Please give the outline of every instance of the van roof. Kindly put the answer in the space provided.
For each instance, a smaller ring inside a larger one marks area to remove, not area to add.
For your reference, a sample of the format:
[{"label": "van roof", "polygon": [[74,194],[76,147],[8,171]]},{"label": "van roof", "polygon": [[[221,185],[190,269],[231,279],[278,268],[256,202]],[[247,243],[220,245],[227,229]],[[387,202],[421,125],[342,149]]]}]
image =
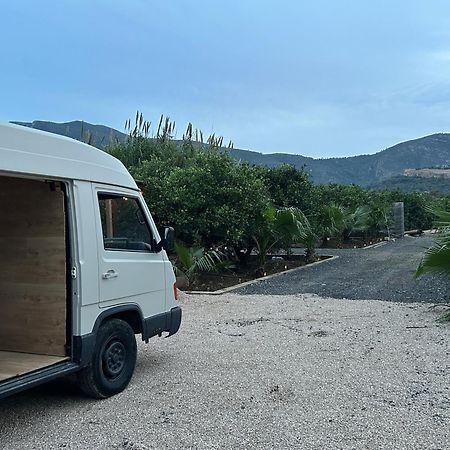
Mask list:
[{"label": "van roof", "polygon": [[18,125],[8,124],[0,124],[0,172],[4,171],[25,174],[40,175],[48,177],[84,180],[121,186],[133,189],[137,189],[136,183],[122,163],[117,159],[105,152],[96,148],[70,138]]}]

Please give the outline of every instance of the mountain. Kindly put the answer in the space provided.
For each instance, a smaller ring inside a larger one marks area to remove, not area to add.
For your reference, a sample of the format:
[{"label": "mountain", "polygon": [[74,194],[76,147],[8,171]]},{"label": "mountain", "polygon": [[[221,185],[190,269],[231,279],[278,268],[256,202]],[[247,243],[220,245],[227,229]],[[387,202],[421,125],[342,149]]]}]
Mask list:
[{"label": "mountain", "polygon": [[297,155],[281,154],[267,154],[238,150],[232,152],[233,156],[248,161],[253,164],[262,164],[270,166],[274,166],[284,163],[292,164],[298,167],[304,166],[311,175],[316,183],[325,183],[358,184],[366,186],[390,177],[403,174],[404,170],[410,168],[421,168],[441,166],[450,166],[450,134],[439,133],[401,143],[372,155],[364,155],[342,158],[315,159]]},{"label": "mountain", "polygon": [[[368,186],[394,176],[401,175],[407,169],[416,169],[434,167],[450,167],[450,133],[439,133],[400,143],[375,154],[340,158],[316,159],[304,156],[280,153],[266,154],[247,150],[235,149],[231,150],[231,155],[236,159],[245,161],[255,165],[264,165],[272,167],[282,164],[289,164],[299,168],[304,167],[309,172],[316,183],[323,183],[358,184],[364,186]],[[63,123],[59,123],[40,121],[29,122],[12,122],[14,123],[71,137],[80,140],[87,141],[90,134],[92,144],[103,149],[111,141],[124,139],[126,135],[112,128],[101,125],[93,125],[87,122],[78,121]]]},{"label": "mountain", "polygon": [[11,123],[53,133],[69,137],[80,141],[87,142],[99,148],[104,149],[107,144],[117,140],[121,141],[125,139],[126,135],[108,126],[91,124],[83,121],[74,121],[63,123],[59,123],[44,121],[23,122],[13,121]]}]

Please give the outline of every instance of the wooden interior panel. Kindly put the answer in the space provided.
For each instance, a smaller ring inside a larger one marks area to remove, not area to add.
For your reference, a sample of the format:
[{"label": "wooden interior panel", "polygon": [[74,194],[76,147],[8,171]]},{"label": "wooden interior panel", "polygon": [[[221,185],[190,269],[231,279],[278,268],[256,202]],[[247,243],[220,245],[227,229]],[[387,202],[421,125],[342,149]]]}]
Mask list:
[{"label": "wooden interior panel", "polygon": [[68,359],[65,357],[31,354],[15,352],[10,352],[0,351],[0,381],[1,381],[33,371],[55,364]]},{"label": "wooden interior panel", "polygon": [[7,351],[64,356],[66,337],[66,264],[64,194],[57,190],[51,190],[49,184],[41,181],[6,177],[0,176],[0,350]]}]

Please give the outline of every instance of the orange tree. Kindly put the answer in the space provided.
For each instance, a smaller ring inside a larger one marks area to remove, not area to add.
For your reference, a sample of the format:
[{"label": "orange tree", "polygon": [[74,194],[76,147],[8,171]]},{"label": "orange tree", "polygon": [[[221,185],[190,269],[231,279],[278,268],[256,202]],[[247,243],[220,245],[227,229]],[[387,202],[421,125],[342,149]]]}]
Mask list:
[{"label": "orange tree", "polygon": [[162,225],[170,225],[175,227],[179,238],[187,245],[200,245],[208,248],[221,245],[237,245],[253,234],[254,228],[258,226],[261,215],[269,201],[262,181],[248,165],[238,163],[226,153],[212,149],[199,149],[192,153],[188,160],[181,166],[173,165],[166,159],[155,157],[142,163],[139,167],[132,168],[133,175],[144,183],[144,195],[157,222]]}]

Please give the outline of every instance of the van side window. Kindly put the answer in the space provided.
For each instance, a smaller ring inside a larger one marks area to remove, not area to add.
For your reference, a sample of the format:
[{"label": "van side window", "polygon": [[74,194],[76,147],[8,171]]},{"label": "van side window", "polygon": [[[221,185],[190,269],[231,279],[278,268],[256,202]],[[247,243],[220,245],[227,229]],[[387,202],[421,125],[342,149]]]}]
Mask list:
[{"label": "van side window", "polygon": [[122,251],[139,251],[149,252],[153,251],[154,245],[154,240],[141,206],[136,198],[106,194],[101,193],[98,195],[104,245],[105,250]]}]

